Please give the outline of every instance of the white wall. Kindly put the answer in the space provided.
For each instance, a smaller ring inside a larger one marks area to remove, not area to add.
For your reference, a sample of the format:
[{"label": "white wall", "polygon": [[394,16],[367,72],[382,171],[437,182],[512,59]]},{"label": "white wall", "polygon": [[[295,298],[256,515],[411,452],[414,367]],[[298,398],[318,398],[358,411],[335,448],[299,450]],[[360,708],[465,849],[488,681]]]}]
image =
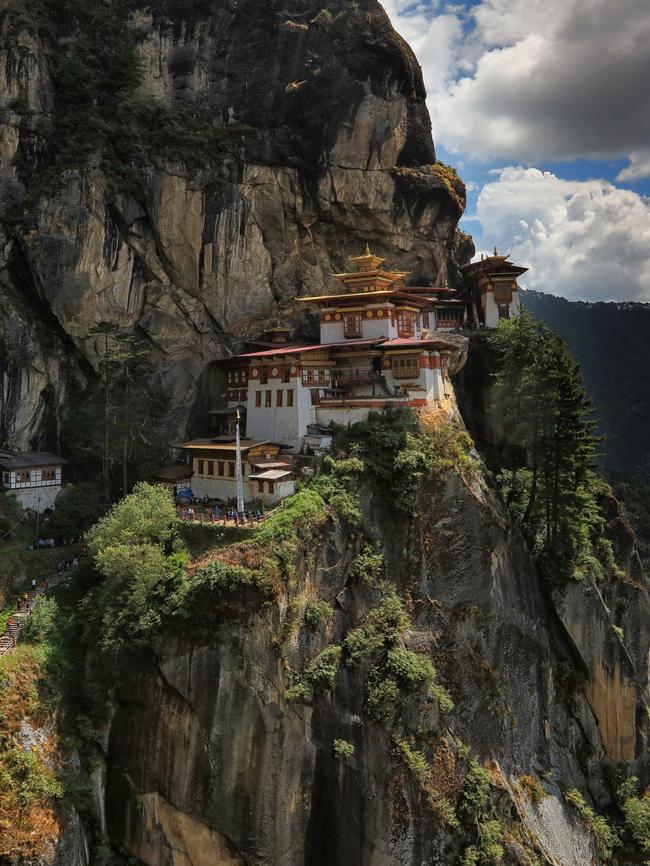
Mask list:
[{"label": "white wall", "polygon": [[[308,424],[314,422],[314,408],[311,404],[310,388],[303,387],[301,376],[292,377],[288,383],[283,383],[278,379],[272,379],[266,384],[260,384],[259,381],[250,380],[248,392],[246,428],[247,434],[250,438],[266,441],[271,441],[288,445],[292,448],[298,447]],[[286,391],[293,389],[294,406],[288,408]],[[282,407],[277,407],[277,390],[284,390]],[[265,407],[265,394],[271,391],[271,407]],[[262,392],[262,406],[256,407],[256,392]]]},{"label": "white wall", "polygon": [[[495,301],[493,292],[488,292],[481,296],[485,317],[485,326],[489,328],[496,328],[499,323],[499,317],[498,306]],[[513,291],[512,296],[512,300],[510,306],[510,318],[516,317],[520,312],[520,300],[518,291]]]},{"label": "white wall", "polygon": [[14,495],[23,508],[29,509],[41,513],[47,509],[53,508],[57,497],[63,488],[59,485],[54,486],[34,487],[28,488],[14,489],[8,492],[12,495]]}]

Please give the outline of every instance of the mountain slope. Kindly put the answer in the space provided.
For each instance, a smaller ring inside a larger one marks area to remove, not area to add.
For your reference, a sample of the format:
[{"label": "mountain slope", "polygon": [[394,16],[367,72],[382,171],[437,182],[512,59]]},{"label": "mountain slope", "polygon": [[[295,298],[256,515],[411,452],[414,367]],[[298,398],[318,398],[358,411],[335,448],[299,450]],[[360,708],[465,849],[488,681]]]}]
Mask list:
[{"label": "mountain slope", "polygon": [[648,341],[650,330],[650,305],[638,303],[596,303],[576,302],[535,291],[525,291],[522,297],[526,307],[566,341],[571,352],[581,366],[583,380],[594,402],[601,432],[605,438],[603,449],[603,465],[650,482],[650,347]]}]

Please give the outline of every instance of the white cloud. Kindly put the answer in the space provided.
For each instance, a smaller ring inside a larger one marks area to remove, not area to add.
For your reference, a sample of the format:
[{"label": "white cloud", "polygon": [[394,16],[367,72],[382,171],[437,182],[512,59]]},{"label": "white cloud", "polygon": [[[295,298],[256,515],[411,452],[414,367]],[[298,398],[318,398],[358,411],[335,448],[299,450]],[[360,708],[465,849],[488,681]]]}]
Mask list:
[{"label": "white cloud", "polygon": [[623,181],[650,175],[650,86],[650,6],[647,0],[481,0],[469,8],[448,5],[434,8],[401,0],[388,0],[385,5],[398,30],[408,39],[422,64],[436,139],[448,148],[481,160],[499,158],[528,162],[551,159],[631,157],[631,164],[619,175]]},{"label": "white cloud", "polygon": [[618,188],[604,181],[568,181],[534,168],[510,167],[502,170],[499,179],[482,187],[477,206],[477,216],[482,224],[486,248],[497,246],[500,252],[511,254],[512,260],[531,269],[522,281],[529,287],[574,299],[603,300],[619,299],[650,300],[650,202],[632,191]]}]

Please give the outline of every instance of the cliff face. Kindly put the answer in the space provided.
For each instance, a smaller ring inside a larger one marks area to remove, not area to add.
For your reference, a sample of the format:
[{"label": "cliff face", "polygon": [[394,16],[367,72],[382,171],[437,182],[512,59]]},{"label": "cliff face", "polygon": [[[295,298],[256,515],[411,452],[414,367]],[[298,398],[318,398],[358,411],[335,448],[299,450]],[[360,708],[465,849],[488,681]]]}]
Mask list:
[{"label": "cliff face", "polygon": [[290,301],[305,288],[320,289],[364,242],[419,279],[456,281],[458,264],[470,250],[455,228],[464,203],[462,183],[455,188],[433,166],[435,156],[419,66],[376,0],[331,3],[325,10],[316,2],[221,2],[70,4],[64,16],[50,0],[26,8],[19,0],[9,0],[3,8],[0,58],[6,97],[0,121],[0,289],[4,314],[0,326],[1,401],[0,438],[20,447],[44,441],[55,444],[58,415],[68,390],[92,376],[98,359],[91,326],[107,319],[148,338],[160,379],[170,389],[170,429],[183,430],[208,366],[244,336],[256,335],[276,319],[293,316]]},{"label": "cliff face", "polygon": [[[434,798],[457,802],[462,778],[462,742],[489,766],[494,810],[505,830],[506,863],[529,863],[533,852],[545,863],[578,866],[602,860],[588,829],[564,803],[560,792],[574,786],[590,794],[599,809],[610,805],[605,769],[624,758],[643,774],[647,739],[647,696],[650,600],[644,587],[635,580],[633,562],[623,578],[600,587],[576,583],[552,600],[538,580],[525,548],[479,473],[467,481],[454,473],[427,486],[420,515],[410,521],[387,516],[385,500],[365,490],[364,530],[381,539],[386,573],[408,606],[411,622],[402,645],[431,657],[456,706],[452,713],[443,717],[435,701],[406,698],[381,722],[367,716],[368,669],[341,664],[333,690],[316,698],[311,706],[286,701],[290,670],[303,671],[325,647],[341,643],[378,603],[377,593],[354,577],[353,563],[360,536],[336,523],[326,524],[277,603],[242,621],[217,625],[213,640],[200,641],[188,635],[160,641],[119,684],[107,741],[104,801],[107,830],[114,845],[154,866],[282,863],[291,866],[452,863],[462,850],[462,833],[444,826]],[[317,633],[300,624],[288,633],[282,630],[294,602],[306,593],[334,604],[335,616]],[[427,758],[429,787],[420,784],[397,754],[396,743],[406,738]],[[626,612],[623,638],[615,632],[603,596]],[[340,737],[354,746],[354,756],[337,760],[332,743]],[[530,778],[538,778],[541,792],[531,801]]]}]

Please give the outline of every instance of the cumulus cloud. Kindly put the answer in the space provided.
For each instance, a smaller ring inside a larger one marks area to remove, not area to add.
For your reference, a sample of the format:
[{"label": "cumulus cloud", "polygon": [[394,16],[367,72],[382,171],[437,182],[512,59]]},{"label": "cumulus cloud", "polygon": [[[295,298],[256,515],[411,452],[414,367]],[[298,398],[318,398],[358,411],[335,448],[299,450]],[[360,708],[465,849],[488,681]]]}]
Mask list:
[{"label": "cumulus cloud", "polygon": [[628,299],[650,301],[650,203],[641,196],[601,180],[569,181],[534,168],[510,167],[502,170],[496,180],[485,185],[479,196],[476,215],[483,228],[486,247],[497,246],[502,253],[510,253],[512,260],[531,269],[522,281],[528,287],[574,299],[595,300]]},{"label": "cumulus cloud", "polygon": [[481,160],[500,158],[526,162],[553,159],[630,157],[630,166],[621,171],[621,181],[650,175],[650,29],[649,0],[481,0],[468,8],[449,4],[434,6],[402,0],[388,0],[385,4],[396,26],[411,43],[422,63],[436,137],[447,148]]}]

